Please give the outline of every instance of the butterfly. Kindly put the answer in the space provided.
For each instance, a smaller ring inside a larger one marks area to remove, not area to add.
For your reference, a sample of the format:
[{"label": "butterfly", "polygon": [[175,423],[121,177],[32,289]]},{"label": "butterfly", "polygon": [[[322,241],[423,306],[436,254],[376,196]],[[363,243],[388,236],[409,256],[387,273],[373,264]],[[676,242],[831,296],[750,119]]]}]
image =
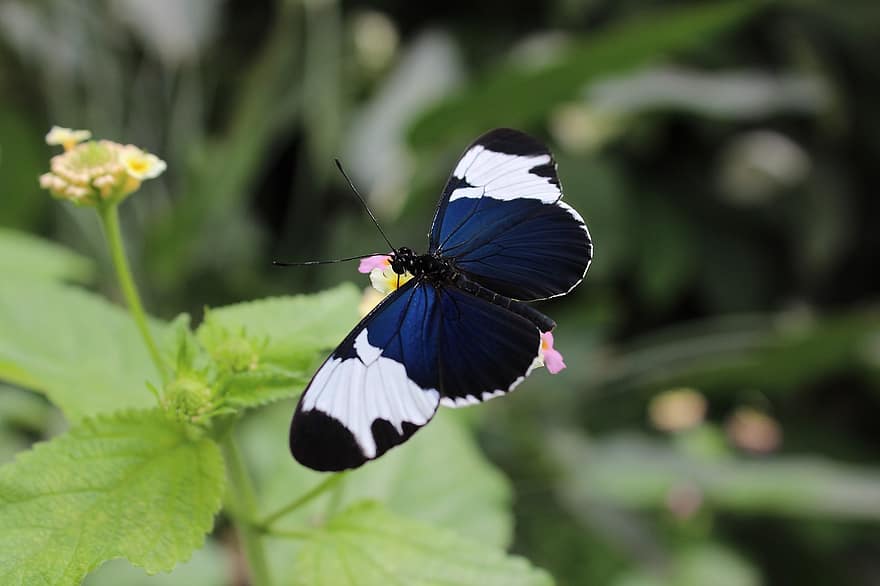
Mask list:
[{"label": "butterfly", "polygon": [[510,392],[543,362],[543,345],[556,323],[528,303],[567,294],[583,280],[592,259],[593,243],[583,218],[563,200],[554,158],[542,142],[513,129],[495,129],[479,137],[466,149],[451,174],[435,212],[425,255],[403,247],[392,250],[387,260],[399,285],[357,325],[319,368],[299,400],[290,429],[290,449],[296,461],[318,471],[337,471],[358,467],[402,443],[431,420],[440,406],[457,407],[478,403]]}]

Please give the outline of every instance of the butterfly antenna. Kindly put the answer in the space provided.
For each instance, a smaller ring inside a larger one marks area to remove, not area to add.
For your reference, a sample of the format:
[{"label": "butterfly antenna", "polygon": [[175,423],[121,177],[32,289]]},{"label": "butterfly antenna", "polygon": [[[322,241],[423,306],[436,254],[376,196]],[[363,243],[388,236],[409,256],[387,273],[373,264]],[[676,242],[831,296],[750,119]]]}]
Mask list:
[{"label": "butterfly antenna", "polygon": [[396,254],[397,250],[392,244],[378,222],[368,205],[355,186],[352,181],[343,168],[339,159],[334,159],[337,167],[358,199],[361,203],[391,250]]},{"label": "butterfly antenna", "polygon": [[361,259],[376,255],[378,253],[370,253],[361,255],[331,260],[308,261],[300,262],[288,262],[273,260],[272,264],[276,266],[282,266],[286,267],[295,266],[305,266],[314,265],[331,264],[335,263]]}]

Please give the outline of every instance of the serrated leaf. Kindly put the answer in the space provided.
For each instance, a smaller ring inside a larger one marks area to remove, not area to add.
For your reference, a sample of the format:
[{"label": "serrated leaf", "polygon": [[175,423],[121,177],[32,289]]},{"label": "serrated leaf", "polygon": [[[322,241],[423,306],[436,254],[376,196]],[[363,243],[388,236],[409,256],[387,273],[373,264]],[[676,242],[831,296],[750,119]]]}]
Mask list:
[{"label": "serrated leaf", "polygon": [[[270,298],[211,309],[210,314],[211,325],[221,326],[232,332],[242,331],[250,339],[266,339],[267,343],[260,353],[260,362],[267,362],[295,371],[309,370],[322,352],[338,344],[358,320],[357,310],[361,294],[355,286],[347,284],[317,294]],[[200,341],[210,353],[216,341],[204,324],[196,331]]]},{"label": "serrated leaf", "polygon": [[[0,284],[0,379],[43,393],[71,419],[128,408],[151,407],[155,402],[145,383],[159,384],[159,376],[132,319],[125,310],[95,295],[74,287],[44,282],[8,280]],[[166,336],[165,325],[154,319],[150,324],[161,346]]]},{"label": "serrated leaf", "polygon": [[163,573],[151,575],[123,560],[116,560],[108,562],[87,576],[84,586],[197,586],[215,586],[229,584],[229,573],[225,548],[210,538],[204,547],[193,552],[192,558],[185,562],[178,564],[171,573]]},{"label": "serrated leaf", "polygon": [[[481,453],[471,433],[459,420],[460,412],[441,410],[432,422],[401,447],[393,450],[376,461],[348,473],[339,502],[340,507],[365,499],[380,501],[395,512],[421,521],[453,530],[464,536],[498,547],[508,547],[512,536],[511,489],[508,481]],[[282,507],[301,494],[325,480],[327,476],[308,469],[295,462],[289,452],[287,434],[294,405],[285,403],[257,415],[244,423],[245,445],[249,460],[255,468],[262,513],[268,514]],[[295,529],[324,514],[334,496],[326,494],[282,519],[277,527]]]},{"label": "serrated leaf", "polygon": [[28,448],[33,442],[35,436],[41,436],[49,425],[52,407],[41,397],[26,390],[0,384],[0,465],[12,460],[16,453]]},{"label": "serrated leaf", "polygon": [[53,242],[22,232],[0,228],[0,274],[7,278],[16,278],[23,277],[50,280],[68,280],[80,282],[89,282],[94,274],[94,263],[89,259]]},{"label": "serrated leaf", "polygon": [[305,374],[291,371],[272,365],[263,365],[254,370],[235,374],[230,377],[227,390],[224,396],[225,403],[232,407],[241,409],[256,407],[276,401],[294,397],[300,394],[309,380],[309,376]]},{"label": "serrated leaf", "polygon": [[0,583],[14,585],[53,584],[79,584],[85,575],[105,561],[121,556],[150,572],[169,571],[201,546],[221,503],[224,486],[224,467],[219,447],[209,438],[192,438],[184,427],[168,420],[157,410],[128,412],[83,421],[64,434],[20,456],[0,469]]},{"label": "serrated leaf", "polygon": [[303,545],[297,556],[297,570],[290,583],[297,585],[322,586],[405,584],[409,586],[443,585],[448,586],[528,586],[549,585],[554,582],[547,573],[530,565],[526,560],[505,553],[481,542],[463,538],[453,532],[423,524],[394,514],[374,502],[354,506],[332,519]]},{"label": "serrated leaf", "polygon": [[409,134],[410,144],[419,150],[459,140],[468,140],[488,128],[499,126],[523,127],[541,119],[553,107],[561,102],[575,98],[587,83],[601,77],[619,73],[644,65],[670,53],[697,45],[734,26],[761,6],[762,2],[736,0],[705,5],[658,10],[651,14],[641,14],[637,21],[625,23],[575,42],[553,59],[538,67],[523,68],[519,63],[496,69],[491,76],[472,85],[428,110],[413,123]]}]

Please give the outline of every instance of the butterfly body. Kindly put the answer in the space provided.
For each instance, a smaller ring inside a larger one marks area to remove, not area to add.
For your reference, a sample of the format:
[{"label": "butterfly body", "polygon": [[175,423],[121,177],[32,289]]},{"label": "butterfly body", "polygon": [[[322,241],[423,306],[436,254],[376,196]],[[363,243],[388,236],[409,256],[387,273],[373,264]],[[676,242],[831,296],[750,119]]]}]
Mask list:
[{"label": "butterfly body", "polygon": [[399,275],[410,273],[414,278],[427,280],[435,284],[440,285],[451,280],[457,272],[454,267],[452,261],[444,258],[437,254],[427,254],[419,255],[409,248],[400,247],[390,255],[390,265],[393,271]]},{"label": "butterfly body", "polygon": [[399,286],[359,323],[318,370],[300,400],[291,425],[290,448],[296,460],[316,470],[330,471],[357,467],[407,440],[433,417],[439,406],[463,407],[509,393],[536,367],[543,365],[546,340],[556,323],[528,303],[569,293],[583,278],[592,258],[592,242],[582,217],[561,200],[562,194],[552,157],[542,144],[521,132],[502,128],[483,135],[466,150],[445,187],[429,235],[428,250],[424,255],[400,246],[387,257]]},{"label": "butterfly body", "polygon": [[465,274],[455,268],[454,260],[445,258],[437,253],[419,255],[409,248],[401,247],[390,255],[390,265],[393,271],[399,275],[410,274],[414,279],[427,282],[436,288],[453,286],[513,312],[531,321],[543,332],[551,331],[556,325],[553,320],[526,304],[516,301],[511,298],[497,293],[468,278]]}]

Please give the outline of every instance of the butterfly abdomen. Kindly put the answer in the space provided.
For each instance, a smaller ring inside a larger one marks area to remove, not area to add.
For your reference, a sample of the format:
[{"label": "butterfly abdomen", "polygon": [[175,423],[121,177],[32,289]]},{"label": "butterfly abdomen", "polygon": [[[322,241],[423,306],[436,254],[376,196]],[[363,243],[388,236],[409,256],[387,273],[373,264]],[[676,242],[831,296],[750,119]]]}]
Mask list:
[{"label": "butterfly abdomen", "polygon": [[509,310],[514,313],[523,317],[533,323],[542,333],[553,330],[556,325],[555,321],[527,304],[499,294],[470,279],[462,273],[456,272],[451,279],[452,283],[460,289],[477,297]]}]

